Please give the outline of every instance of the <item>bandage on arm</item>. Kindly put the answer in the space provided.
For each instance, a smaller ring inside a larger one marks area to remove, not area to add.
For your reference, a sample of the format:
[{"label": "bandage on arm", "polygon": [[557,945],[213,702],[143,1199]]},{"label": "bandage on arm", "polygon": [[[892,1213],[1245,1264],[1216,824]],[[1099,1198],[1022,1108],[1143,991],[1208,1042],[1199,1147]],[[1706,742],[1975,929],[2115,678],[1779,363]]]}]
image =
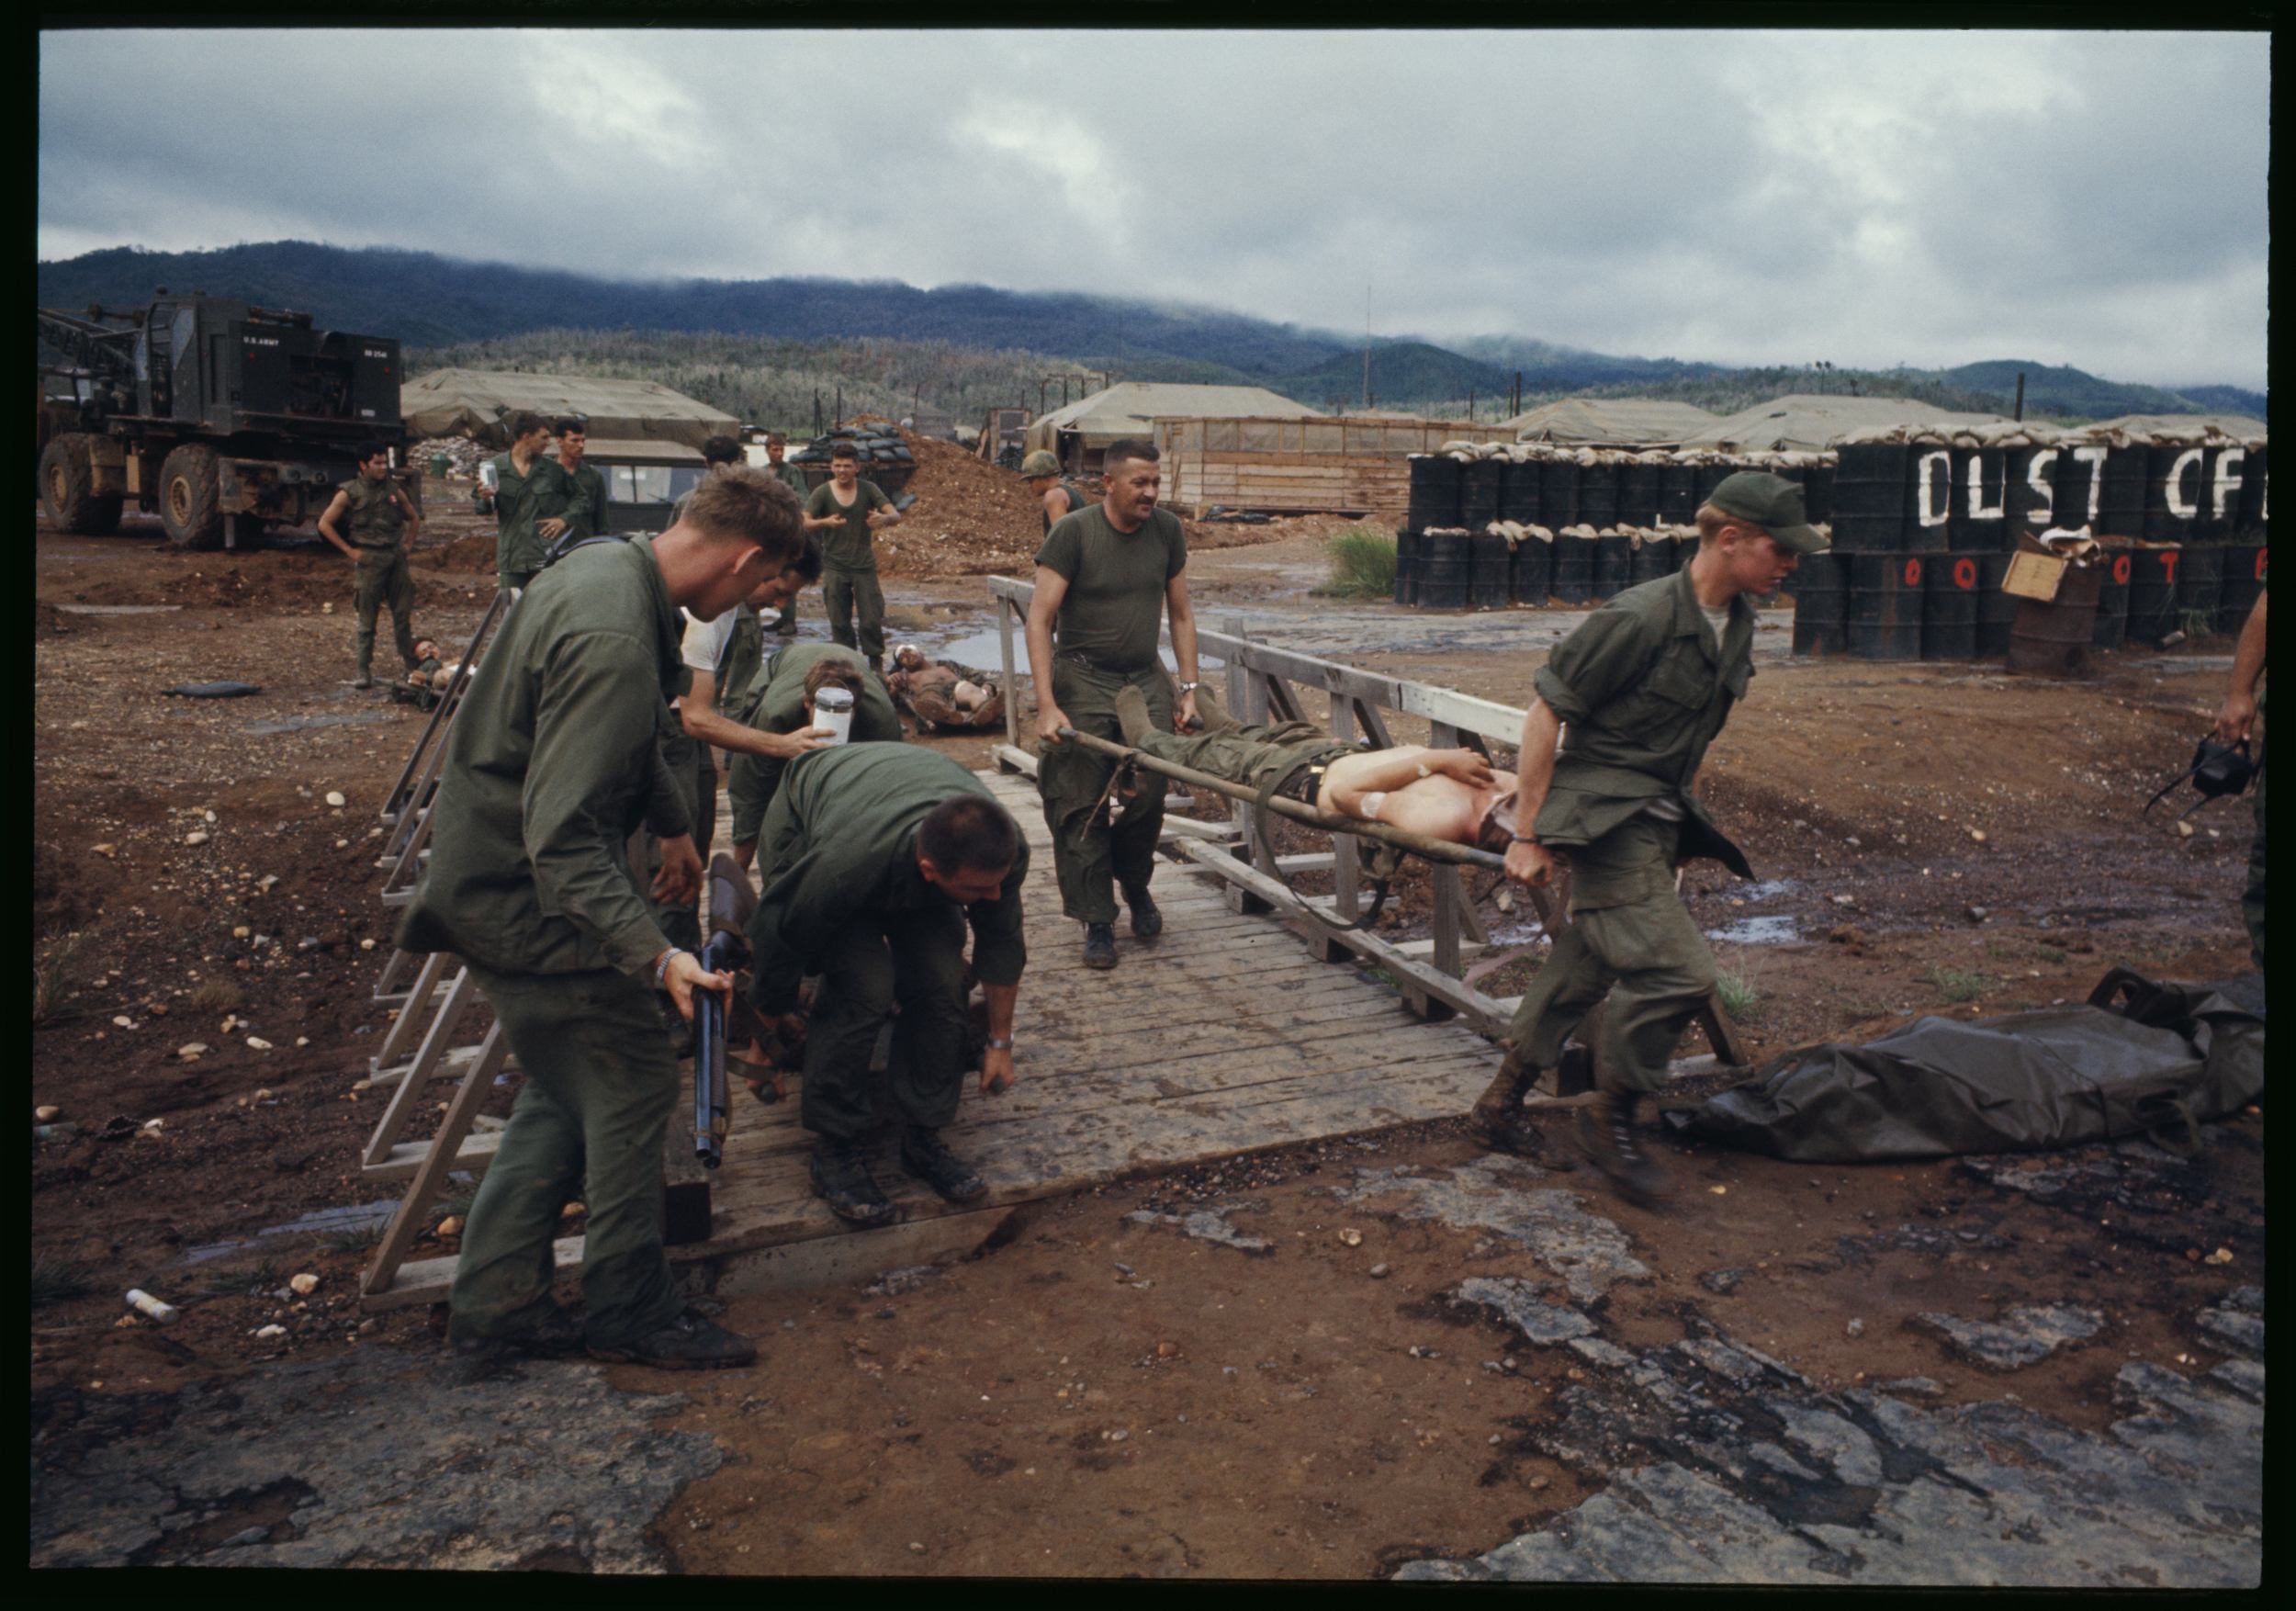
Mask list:
[{"label": "bandage on arm", "polygon": [[1358,799],[1356,809],[1358,816],[1365,821],[1377,821],[1387,794],[1386,791],[1370,791],[1362,794]]}]

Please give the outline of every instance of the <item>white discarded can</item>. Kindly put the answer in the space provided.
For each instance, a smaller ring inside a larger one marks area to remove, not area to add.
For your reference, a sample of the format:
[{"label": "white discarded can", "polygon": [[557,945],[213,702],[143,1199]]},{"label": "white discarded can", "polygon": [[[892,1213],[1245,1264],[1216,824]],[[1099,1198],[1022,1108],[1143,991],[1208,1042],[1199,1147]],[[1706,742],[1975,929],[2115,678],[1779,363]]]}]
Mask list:
[{"label": "white discarded can", "polygon": [[479,469],[479,481],[490,492],[499,490],[499,472],[496,465],[491,459],[482,463]]},{"label": "white discarded can", "polygon": [[841,745],[849,741],[855,696],[850,690],[833,687],[823,687],[816,693],[813,724],[816,728],[828,728],[833,735],[827,742]]}]

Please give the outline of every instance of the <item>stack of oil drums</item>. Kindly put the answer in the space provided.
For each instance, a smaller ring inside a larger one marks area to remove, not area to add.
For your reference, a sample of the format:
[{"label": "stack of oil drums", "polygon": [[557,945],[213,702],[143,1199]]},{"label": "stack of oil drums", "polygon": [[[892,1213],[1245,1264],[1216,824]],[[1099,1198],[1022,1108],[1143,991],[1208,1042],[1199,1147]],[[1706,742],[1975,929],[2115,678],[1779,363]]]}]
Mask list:
[{"label": "stack of oil drums", "polygon": [[[2046,656],[2054,662],[2077,662],[2072,651],[2237,631],[2264,585],[2268,499],[2266,444],[2213,436],[2189,441],[2133,440],[2117,432],[2055,434],[2045,427],[2007,427],[1948,437],[1910,430],[1839,445],[1829,490],[1833,553],[1804,558],[1790,585],[1796,595],[1795,651],[1873,659],[1968,659],[2009,653],[2013,637],[2067,638]],[[2053,606],[2027,605],[2020,629],[2019,601],[2001,591],[2019,541],[2053,530],[2087,532],[2100,549]]]},{"label": "stack of oil drums", "polygon": [[[1665,577],[1686,563],[1697,546],[1690,517],[1714,484],[1739,468],[1787,468],[1770,457],[1795,458],[1795,479],[1825,469],[1822,491],[1830,494],[1831,470],[1814,455],[1747,456],[1457,442],[1435,453],[1409,458],[1409,506],[1399,534],[1394,603],[1442,610],[1600,603],[1632,586]],[[1810,497],[1822,490],[1813,479]]]}]

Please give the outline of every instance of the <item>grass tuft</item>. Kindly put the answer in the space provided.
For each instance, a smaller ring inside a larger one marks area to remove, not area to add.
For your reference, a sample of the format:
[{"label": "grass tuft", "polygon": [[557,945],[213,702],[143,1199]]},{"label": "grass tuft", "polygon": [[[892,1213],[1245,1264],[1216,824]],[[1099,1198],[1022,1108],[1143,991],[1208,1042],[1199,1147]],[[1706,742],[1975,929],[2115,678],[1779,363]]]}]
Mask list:
[{"label": "grass tuft", "polygon": [[1990,976],[1979,971],[1944,968],[1941,966],[1930,969],[1929,978],[1950,1003],[1962,1003],[1975,999],[1995,982]]},{"label": "grass tuft", "polygon": [[1717,976],[1716,994],[1725,1012],[1734,1020],[1747,1020],[1759,1009],[1762,998],[1754,986],[1736,974],[1723,974]]},{"label": "grass tuft", "polygon": [[64,1010],[82,981],[75,964],[84,943],[83,936],[74,932],[49,949],[45,956],[37,957],[33,968],[33,1021],[36,1025],[52,1022],[70,1015]]},{"label": "grass tuft", "polygon": [[1397,567],[1397,542],[1392,535],[1372,527],[1357,526],[1335,534],[1327,541],[1326,553],[1329,573],[1325,585],[1317,591],[1324,595],[1350,599],[1391,600]]},{"label": "grass tuft", "polygon": [[360,1253],[379,1245],[385,1234],[385,1227],[378,1225],[366,1225],[328,1233],[319,1238],[320,1245],[326,1250],[337,1253]]},{"label": "grass tuft", "polygon": [[186,997],[186,1007],[204,1014],[232,1011],[245,1005],[244,992],[236,981],[227,976],[214,975],[203,979],[191,988]]},{"label": "grass tuft", "polygon": [[51,1255],[34,1255],[31,1263],[29,1295],[33,1307],[40,1307],[81,1295],[92,1289],[94,1267],[85,1263]]}]

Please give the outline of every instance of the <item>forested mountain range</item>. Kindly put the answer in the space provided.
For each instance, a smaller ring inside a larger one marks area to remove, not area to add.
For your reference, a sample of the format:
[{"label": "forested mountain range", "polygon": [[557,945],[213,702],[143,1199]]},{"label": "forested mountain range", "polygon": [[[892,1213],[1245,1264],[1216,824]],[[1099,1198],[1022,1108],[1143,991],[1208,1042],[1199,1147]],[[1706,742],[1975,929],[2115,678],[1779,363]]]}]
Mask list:
[{"label": "forested mountain range", "polygon": [[[1220,310],[1072,293],[1016,292],[974,284],[922,289],[896,282],[819,279],[625,281],[387,248],[349,249],[303,242],[276,242],[179,254],[118,247],[37,265],[37,299],[44,307],[133,306],[161,285],[309,311],[324,325],[398,337],[414,348],[454,349],[546,330],[760,338],[820,350],[869,338],[1003,355],[1006,368],[1024,355],[1142,379],[1263,384],[1315,408],[1361,400],[1363,346],[1350,336]],[[1370,391],[1382,407],[1469,398],[1498,400],[1520,377],[1525,401],[1580,391],[1637,391],[1716,404],[1803,389],[1914,396],[2005,411],[2022,369],[2028,412],[2091,419],[2127,412],[2266,411],[2265,394],[2217,384],[2174,390],[2108,381],[2074,368],[1997,359],[1939,371],[1740,370],[1700,362],[1596,354],[1518,336],[1487,336],[1437,344],[1408,338],[1373,343]]]}]

